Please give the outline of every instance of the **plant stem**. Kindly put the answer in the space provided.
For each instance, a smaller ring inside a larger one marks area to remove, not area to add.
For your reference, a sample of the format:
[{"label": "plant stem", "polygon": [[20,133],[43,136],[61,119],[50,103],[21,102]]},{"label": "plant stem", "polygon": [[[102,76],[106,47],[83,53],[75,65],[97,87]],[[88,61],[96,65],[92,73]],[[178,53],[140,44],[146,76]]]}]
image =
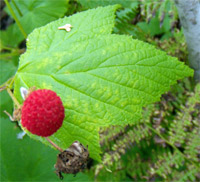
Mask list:
[{"label": "plant stem", "polygon": [[4,113],[8,116],[11,121],[14,121],[13,117],[9,114],[11,113],[9,113],[5,110],[4,109]]},{"label": "plant stem", "polygon": [[1,85],[0,86],[0,92],[8,88],[11,88],[14,81],[14,76],[10,78],[6,81],[6,82]]},{"label": "plant stem", "polygon": [[8,1],[9,0],[5,0],[5,2],[8,8],[12,15],[18,26],[25,39],[27,38],[27,35],[22,26],[16,15],[13,10]]},{"label": "plant stem", "polygon": [[9,88],[7,88],[7,91],[10,96],[12,99],[15,105],[16,103],[18,109],[19,108],[21,107],[19,103],[16,99],[13,94]]},{"label": "plant stem", "polygon": [[6,89],[8,87],[4,85],[2,86],[0,86],[0,92]]},{"label": "plant stem", "polygon": [[12,86],[14,82],[15,76],[13,76],[5,83],[9,83],[8,84],[7,88],[12,88]]},{"label": "plant stem", "polygon": [[62,149],[53,142],[47,137],[45,137],[48,142],[55,147],[55,148],[61,152],[63,152],[63,149]]},{"label": "plant stem", "polygon": [[[15,52],[22,52],[22,53],[25,51],[23,49],[15,48],[14,47],[8,47],[8,46],[1,45],[1,48],[0,49],[3,50],[4,49],[4,50],[9,50],[9,51],[12,51],[12,52],[15,51]],[[22,52],[23,51],[23,52]]]},{"label": "plant stem", "polygon": [[199,164],[187,158],[179,149],[166,139],[164,138],[166,137],[164,137],[155,129],[148,124],[147,125],[150,130],[151,130],[162,139],[176,151],[184,157],[186,161],[189,161],[187,162],[191,163],[196,166],[199,167],[198,165]]},{"label": "plant stem", "polygon": [[3,45],[2,47],[1,45],[1,49],[3,49],[11,51],[14,49],[17,49],[15,48],[11,48]]},{"label": "plant stem", "polygon": [[16,9],[21,17],[23,16],[20,10],[14,0],[12,0],[12,2],[14,5]]}]

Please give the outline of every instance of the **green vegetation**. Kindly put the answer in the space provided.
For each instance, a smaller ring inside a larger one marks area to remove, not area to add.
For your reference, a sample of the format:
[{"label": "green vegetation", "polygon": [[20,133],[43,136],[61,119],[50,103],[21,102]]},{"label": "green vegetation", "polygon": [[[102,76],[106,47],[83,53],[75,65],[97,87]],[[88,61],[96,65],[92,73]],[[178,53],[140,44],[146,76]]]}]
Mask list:
[{"label": "green vegetation", "polygon": [[[29,88],[33,87],[50,89],[56,92],[62,99],[65,109],[65,119],[63,125],[50,139],[61,148],[66,149],[76,140],[88,147],[91,159],[86,170],[74,177],[70,174],[64,174],[64,181],[189,181],[199,180],[200,144],[200,84],[195,85],[189,76],[193,76],[193,70],[187,66],[187,52],[183,31],[179,25],[178,14],[173,1],[165,0],[161,2],[147,1],[124,1],[118,0],[108,1],[104,0],[92,1],[87,0],[51,1],[13,0],[9,2],[5,0],[4,12],[5,16],[2,20],[0,41],[1,85],[0,99],[1,135],[1,181],[59,181],[58,177],[53,173],[57,153],[45,139],[27,132],[23,139],[17,139],[17,135],[23,131],[19,122],[11,122],[3,110],[12,113],[15,107],[5,88],[13,89],[14,95],[20,104],[24,103],[20,93],[20,87]],[[57,29],[66,24],[72,24],[71,31]],[[10,21],[12,16],[17,23]]]}]

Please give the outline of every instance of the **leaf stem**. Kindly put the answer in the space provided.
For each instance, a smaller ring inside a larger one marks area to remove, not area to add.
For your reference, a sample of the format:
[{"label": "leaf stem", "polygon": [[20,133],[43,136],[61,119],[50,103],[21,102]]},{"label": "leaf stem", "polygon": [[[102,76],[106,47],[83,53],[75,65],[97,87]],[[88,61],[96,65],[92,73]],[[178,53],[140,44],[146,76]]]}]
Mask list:
[{"label": "leaf stem", "polygon": [[14,5],[17,11],[21,17],[23,16],[22,13],[18,7],[14,0],[12,0],[12,2]]},{"label": "leaf stem", "polygon": [[1,85],[0,86],[0,92],[8,88],[11,88],[14,81],[14,77],[15,79],[14,75],[13,77],[9,78],[6,82]]},{"label": "leaf stem", "polygon": [[19,108],[21,107],[19,103],[16,98],[15,98],[13,94],[9,88],[7,88],[7,91],[10,96],[12,99],[15,105],[16,103],[18,109]]},{"label": "leaf stem", "polygon": [[9,3],[8,0],[5,0],[5,2],[8,8],[12,15],[18,26],[25,39],[27,38],[27,35],[22,26],[15,13]]},{"label": "leaf stem", "polygon": [[12,48],[5,46],[1,46],[1,51],[3,49],[11,51],[14,49],[15,49],[17,48]]},{"label": "leaf stem", "polygon": [[18,51],[18,52],[22,49],[12,47],[8,47],[8,46],[1,45],[1,50],[5,49],[4,50],[14,51]]},{"label": "leaf stem", "polygon": [[7,81],[8,85],[9,83],[8,88],[11,88],[14,82],[15,76],[12,77]]},{"label": "leaf stem", "polygon": [[170,142],[163,136],[155,129],[148,124],[147,123],[147,127],[160,137],[162,139],[175,150],[185,158],[185,160],[189,162],[190,163],[191,163],[196,166],[199,167],[197,163],[189,159],[175,146]]},{"label": "leaf stem", "polygon": [[47,137],[45,137],[48,142],[58,150],[61,152],[63,152],[63,149],[62,149],[53,142]]}]

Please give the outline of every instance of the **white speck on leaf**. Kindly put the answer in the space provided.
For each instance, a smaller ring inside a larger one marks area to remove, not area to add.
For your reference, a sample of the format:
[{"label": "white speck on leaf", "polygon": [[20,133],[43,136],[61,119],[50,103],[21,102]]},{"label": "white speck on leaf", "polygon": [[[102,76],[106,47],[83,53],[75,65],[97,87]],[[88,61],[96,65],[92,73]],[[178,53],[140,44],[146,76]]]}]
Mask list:
[{"label": "white speck on leaf", "polygon": [[26,88],[22,87],[21,86],[20,91],[21,95],[23,99],[24,101],[28,93],[28,90]]},{"label": "white speck on leaf", "polygon": [[60,29],[58,30],[64,29],[68,32],[70,32],[72,27],[72,25],[71,24],[67,24],[65,25],[57,28]]},{"label": "white speck on leaf", "polygon": [[17,134],[17,139],[23,139],[23,138],[26,134],[26,132],[24,131],[21,132]]}]

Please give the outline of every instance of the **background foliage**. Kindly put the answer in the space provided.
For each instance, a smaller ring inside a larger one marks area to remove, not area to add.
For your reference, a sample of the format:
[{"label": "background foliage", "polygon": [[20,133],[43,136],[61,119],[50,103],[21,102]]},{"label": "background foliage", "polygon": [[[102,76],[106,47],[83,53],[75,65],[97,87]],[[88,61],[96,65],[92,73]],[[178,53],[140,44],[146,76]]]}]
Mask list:
[{"label": "background foliage", "polygon": [[[199,180],[200,176],[199,171],[199,160],[200,150],[199,146],[200,128],[200,85],[194,86],[189,78],[187,78],[171,88],[170,92],[164,94],[160,102],[152,105],[148,105],[144,110],[143,117],[135,125],[103,127],[100,131],[100,142],[102,150],[102,164],[95,161],[90,161],[90,169],[82,173],[78,174],[75,178],[71,175],[65,175],[65,181],[101,181],[105,180],[122,181],[187,181]],[[126,34],[131,35],[136,39],[146,41],[167,52],[167,54],[178,57],[182,62],[187,62],[187,53],[185,40],[179,22],[176,10],[173,1],[167,0],[159,1],[122,1],[118,0],[112,1],[101,0],[97,1],[80,0],[76,1],[20,1],[14,0],[23,15],[22,17],[12,2],[11,4],[27,34],[31,32],[34,28],[39,27],[66,15],[71,15],[77,12],[100,6],[104,6],[118,3],[122,5],[122,9],[118,10],[113,32],[119,34]],[[20,180],[28,181],[46,181],[59,180],[53,172],[53,166],[56,160],[56,151],[26,136],[20,141],[16,136],[21,131],[16,123],[11,123],[3,112],[4,109],[12,114],[12,102],[5,90],[0,93],[1,105],[0,111],[1,121],[1,181],[8,181]],[[19,57],[25,50],[25,42],[23,37],[17,26],[13,21],[8,10],[2,3],[0,8],[4,9],[4,13],[1,19],[1,35],[0,39],[1,51],[1,72],[0,83],[2,84],[14,75],[17,69]]]}]

